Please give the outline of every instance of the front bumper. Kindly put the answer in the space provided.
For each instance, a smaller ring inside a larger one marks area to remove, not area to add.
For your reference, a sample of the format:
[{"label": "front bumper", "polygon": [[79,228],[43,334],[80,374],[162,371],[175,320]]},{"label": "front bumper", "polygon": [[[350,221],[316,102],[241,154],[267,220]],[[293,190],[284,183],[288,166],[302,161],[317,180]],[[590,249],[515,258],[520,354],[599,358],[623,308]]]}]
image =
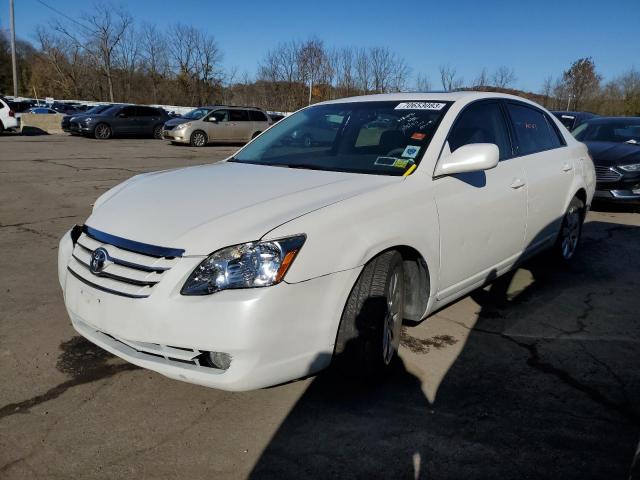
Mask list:
[{"label": "front bumper", "polygon": [[636,202],[640,201],[640,174],[625,174],[619,181],[611,182],[598,182],[596,186],[595,198],[601,200],[623,202]]},{"label": "front bumper", "polygon": [[[249,390],[282,383],[312,374],[326,367],[330,363],[340,318],[350,290],[360,271],[360,267],[294,284],[281,283],[272,287],[224,291],[206,296],[191,297],[180,295],[179,291],[185,279],[200,261],[202,257],[183,257],[167,274],[149,297],[140,299],[121,297],[95,289],[67,272],[73,245],[68,234],[61,240],[59,252],[59,274],[67,310],[75,329],[87,339],[129,362],[178,380],[226,390]],[[181,361],[171,351],[225,352],[232,357],[231,365],[226,371]]]},{"label": "front bumper", "polygon": [[177,130],[163,130],[162,135],[163,139],[178,143],[189,143],[190,141],[189,135],[187,134],[185,129]]}]

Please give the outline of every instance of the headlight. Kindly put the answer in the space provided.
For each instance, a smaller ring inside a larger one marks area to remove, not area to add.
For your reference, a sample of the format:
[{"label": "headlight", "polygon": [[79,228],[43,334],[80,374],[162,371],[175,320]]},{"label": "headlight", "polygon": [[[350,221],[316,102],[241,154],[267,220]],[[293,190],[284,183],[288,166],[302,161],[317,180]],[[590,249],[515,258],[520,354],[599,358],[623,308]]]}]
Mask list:
[{"label": "headlight", "polygon": [[245,243],[224,248],[213,253],[208,257],[194,270],[185,283],[181,291],[181,295],[206,295],[227,289],[236,289],[271,286],[280,283],[306,239],[304,234],[271,241]]},{"label": "headlight", "polygon": [[185,123],[177,125],[175,128],[177,130],[191,126],[191,123],[187,122],[189,123]]},{"label": "headlight", "polygon": [[84,123],[88,123],[91,122],[92,118],[93,117],[87,117],[82,120]]},{"label": "headlight", "polygon": [[623,165],[616,167],[628,172],[639,172],[640,170],[640,162],[639,164],[635,164]]}]

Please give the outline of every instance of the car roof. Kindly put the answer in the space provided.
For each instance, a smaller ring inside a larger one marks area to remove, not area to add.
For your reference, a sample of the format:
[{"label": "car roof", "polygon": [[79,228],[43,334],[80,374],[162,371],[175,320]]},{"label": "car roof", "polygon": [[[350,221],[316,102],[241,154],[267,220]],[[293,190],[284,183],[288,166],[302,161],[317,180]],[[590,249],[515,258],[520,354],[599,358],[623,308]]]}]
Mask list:
[{"label": "car roof", "polygon": [[260,107],[250,106],[228,105],[206,105],[204,106],[194,107],[194,109],[203,108],[213,109],[222,108],[230,108],[247,109],[251,109],[263,111]]},{"label": "car roof", "polygon": [[591,112],[579,111],[567,111],[553,110],[552,113],[555,114],[560,115],[564,115],[581,116],[579,115],[593,117],[598,116],[598,115]]},{"label": "car roof", "polygon": [[538,106],[537,104],[523,97],[496,92],[474,91],[470,90],[468,91],[442,92],[409,92],[367,95],[343,98],[339,99],[322,102],[314,105],[338,103],[355,102],[392,101],[445,101],[452,102],[463,101],[467,103],[475,100],[497,98],[516,100]]},{"label": "car roof", "polygon": [[623,122],[632,121],[636,122],[636,121],[640,122],[640,117],[628,116],[618,116],[614,117],[595,117],[587,120],[588,123],[593,124],[616,122],[616,121]]}]

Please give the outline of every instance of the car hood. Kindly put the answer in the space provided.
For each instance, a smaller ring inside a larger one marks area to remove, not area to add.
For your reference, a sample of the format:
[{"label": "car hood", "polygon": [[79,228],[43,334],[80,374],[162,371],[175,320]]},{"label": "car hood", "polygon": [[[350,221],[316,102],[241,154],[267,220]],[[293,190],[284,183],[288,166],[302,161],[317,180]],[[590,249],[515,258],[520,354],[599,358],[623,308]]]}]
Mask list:
[{"label": "car hood", "polygon": [[86,224],[94,229],[135,241],[159,246],[185,249],[185,255],[206,255],[219,248],[234,244],[257,240],[276,227],[307,213],[371,190],[402,181],[402,177],[297,169],[230,162],[139,175],[112,189],[99,198]]},{"label": "car hood", "polygon": [[635,145],[619,142],[587,141],[585,143],[593,160],[595,165],[610,166],[640,163],[640,145]]},{"label": "car hood", "polygon": [[182,117],[178,117],[176,118],[172,118],[166,121],[165,125],[173,126],[193,121],[198,121],[193,119],[187,119]]}]

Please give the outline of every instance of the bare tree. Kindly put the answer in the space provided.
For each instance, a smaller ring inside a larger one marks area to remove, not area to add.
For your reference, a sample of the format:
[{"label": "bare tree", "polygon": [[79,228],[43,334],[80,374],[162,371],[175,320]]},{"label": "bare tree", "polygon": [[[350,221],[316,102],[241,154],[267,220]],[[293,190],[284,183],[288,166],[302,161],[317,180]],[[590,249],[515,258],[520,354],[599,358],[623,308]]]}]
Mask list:
[{"label": "bare tree", "polygon": [[415,87],[416,91],[421,92],[426,92],[430,91],[432,87],[431,82],[429,78],[426,74],[420,73],[418,73],[416,77],[416,82]]},{"label": "bare tree", "polygon": [[441,65],[439,68],[440,75],[443,88],[446,91],[452,91],[461,88],[463,84],[463,79],[457,77],[457,70],[453,67],[447,64],[448,65]]},{"label": "bare tree", "polygon": [[472,85],[474,89],[479,89],[483,87],[489,86],[490,82],[488,73],[486,67],[483,67],[481,71],[477,77],[474,80]]},{"label": "bare tree", "polygon": [[115,52],[133,23],[132,17],[126,11],[114,9],[110,6],[95,3],[94,11],[84,16],[85,23],[74,22],[83,27],[79,29],[75,25],[72,29],[69,24],[61,23],[56,24],[56,30],[66,36],[76,46],[84,49],[93,59],[107,80],[108,95],[111,102],[115,102],[113,72],[114,68]]},{"label": "bare tree", "polygon": [[543,101],[543,106],[550,107],[550,103],[553,91],[553,80],[552,76],[547,76],[544,81],[542,89]]},{"label": "bare tree", "polygon": [[493,73],[492,79],[494,86],[501,88],[507,88],[513,86],[517,78],[513,69],[506,66],[501,66]]},{"label": "bare tree", "polygon": [[298,52],[298,60],[299,70],[301,73],[302,79],[308,86],[308,105],[312,102],[314,82],[319,81],[320,77],[324,74],[328,64],[327,56],[324,47],[324,43],[320,40],[316,38],[311,38],[302,44]]},{"label": "bare tree", "polygon": [[580,109],[584,100],[594,95],[599,90],[600,86],[601,77],[596,71],[595,64],[591,57],[584,57],[573,62],[569,69],[564,72],[562,77],[564,85],[567,90],[569,97],[569,101],[573,100],[574,109]]},{"label": "bare tree", "polygon": [[145,24],[142,29],[141,38],[141,50],[143,66],[149,77],[152,89],[152,97],[154,104],[160,101],[159,96],[159,92],[161,81],[169,74],[169,61],[167,53],[167,43],[165,38],[157,29],[155,25]]}]

